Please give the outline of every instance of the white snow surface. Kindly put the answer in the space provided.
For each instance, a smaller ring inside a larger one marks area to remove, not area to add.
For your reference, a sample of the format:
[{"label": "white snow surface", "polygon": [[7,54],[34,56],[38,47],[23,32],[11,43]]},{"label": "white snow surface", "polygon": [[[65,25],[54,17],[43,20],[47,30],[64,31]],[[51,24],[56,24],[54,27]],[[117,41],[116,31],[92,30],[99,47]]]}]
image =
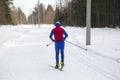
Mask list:
[{"label": "white snow surface", "polygon": [[[120,29],[104,28],[97,28],[91,29],[91,45],[87,46],[85,45],[86,43],[86,28],[68,27],[70,26],[68,26],[64,28],[68,33],[69,37],[65,40],[72,42],[74,44],[71,44],[67,42],[65,42],[65,66],[63,70],[64,71],[60,71],[52,68],[48,65],[55,65],[55,58],[54,43],[53,43],[47,47],[46,45],[50,43],[52,41],[49,39],[49,35],[52,28],[54,28],[54,25],[40,25],[40,28],[35,25],[19,25],[17,26],[0,26],[0,80],[120,80]],[[81,46],[79,47],[87,48],[87,51],[83,50],[75,45]]]}]

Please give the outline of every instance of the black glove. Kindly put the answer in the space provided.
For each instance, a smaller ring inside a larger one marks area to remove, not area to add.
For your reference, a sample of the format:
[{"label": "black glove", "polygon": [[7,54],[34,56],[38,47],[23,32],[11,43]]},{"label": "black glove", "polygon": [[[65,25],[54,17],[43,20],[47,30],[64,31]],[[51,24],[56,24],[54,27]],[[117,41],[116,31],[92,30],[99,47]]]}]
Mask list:
[{"label": "black glove", "polygon": [[52,39],[51,38],[52,42],[56,42],[54,41],[56,40]]},{"label": "black glove", "polygon": [[65,42],[66,38],[66,37],[63,38]]}]

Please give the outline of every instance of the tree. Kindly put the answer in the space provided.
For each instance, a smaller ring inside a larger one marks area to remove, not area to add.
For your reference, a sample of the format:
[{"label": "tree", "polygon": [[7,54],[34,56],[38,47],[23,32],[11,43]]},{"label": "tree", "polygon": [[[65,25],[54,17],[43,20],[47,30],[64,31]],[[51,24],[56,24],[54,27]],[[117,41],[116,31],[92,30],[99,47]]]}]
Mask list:
[{"label": "tree", "polygon": [[10,13],[11,13],[11,7],[13,3],[11,2],[14,0],[1,0],[0,3],[0,7],[1,5],[0,10],[0,24],[12,24],[12,21]]},{"label": "tree", "polygon": [[[56,12],[55,16],[55,20],[53,21],[57,22],[55,21],[59,21],[64,25],[69,25],[67,24],[71,25],[72,24],[71,13],[71,5],[69,0],[59,0],[59,3],[57,4],[55,12]],[[62,4],[63,1],[64,4]]]},{"label": "tree", "polygon": [[51,5],[48,5],[47,9],[45,13],[45,23],[49,24],[53,24],[54,23],[54,19],[55,13]]},{"label": "tree", "polygon": [[[48,5],[47,10],[45,9],[43,4],[39,4],[41,5],[37,5],[37,7],[35,7],[34,12],[33,10],[32,15],[31,13],[28,17],[28,23],[34,24],[38,24],[38,19],[38,17],[40,22],[39,23],[42,24],[53,24],[54,22],[55,11],[53,9],[51,5]],[[40,12],[38,12],[38,11],[39,11]],[[39,13],[39,16],[38,14]]]},{"label": "tree", "polygon": [[73,18],[72,22],[73,20],[73,25],[84,26],[86,25],[86,0],[72,0],[71,5],[72,3],[72,20]]},{"label": "tree", "polygon": [[26,16],[25,15],[21,9],[20,8],[16,9],[18,8],[15,8],[11,10],[12,23],[16,25],[17,24],[27,24]]}]

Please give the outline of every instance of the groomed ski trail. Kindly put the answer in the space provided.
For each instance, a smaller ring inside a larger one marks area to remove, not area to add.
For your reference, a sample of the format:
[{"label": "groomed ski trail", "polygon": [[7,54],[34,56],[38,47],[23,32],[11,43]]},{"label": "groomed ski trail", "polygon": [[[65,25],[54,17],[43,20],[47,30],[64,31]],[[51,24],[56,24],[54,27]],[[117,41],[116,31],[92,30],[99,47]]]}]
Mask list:
[{"label": "groomed ski trail", "polygon": [[[52,28],[47,28],[43,29],[39,28],[25,28],[25,30],[24,34],[20,31],[23,30],[24,32],[24,29],[23,28],[17,29],[14,28],[14,30],[13,29],[9,29],[10,32],[13,32],[17,30],[18,32],[19,33],[23,35],[25,37],[14,39],[14,36],[17,36],[18,34],[13,35],[13,37],[12,41],[14,44],[14,45],[6,41],[4,42],[8,44],[3,44],[0,46],[1,50],[0,55],[0,80],[120,80],[119,73],[120,73],[119,70],[120,64],[110,60],[104,57],[99,56],[94,54],[93,53],[88,51],[84,51],[78,48],[73,46],[68,43],[65,44],[65,64],[64,71],[61,72],[56,70],[52,69],[48,66],[49,64],[54,65],[55,63],[54,55],[55,57],[54,48],[54,43],[47,47],[46,44],[50,42],[49,35],[50,29]],[[68,30],[68,33],[71,33],[72,30]],[[115,67],[110,67],[106,64],[108,64]],[[71,40],[71,37],[69,37],[68,40]],[[75,36],[71,34],[72,35],[69,34],[69,36]]]},{"label": "groomed ski trail", "polygon": [[[84,51],[84,50],[73,47],[71,51],[71,48],[66,48],[70,51],[66,53],[70,53],[68,54],[73,56],[72,57],[79,63],[76,64],[80,64],[78,65],[82,64],[88,68],[94,71],[98,74],[100,74],[105,77],[109,80],[120,80],[119,73],[120,72],[117,73],[115,68],[109,68],[110,67],[106,65],[109,64],[111,64],[111,66],[117,65],[118,66],[114,66],[118,69],[120,65],[119,63],[116,63],[116,61],[112,61],[107,58],[103,57],[99,55],[93,54],[91,51],[87,50],[89,51]],[[111,71],[114,69],[114,73]],[[68,44],[68,46],[72,46],[70,45]]]}]

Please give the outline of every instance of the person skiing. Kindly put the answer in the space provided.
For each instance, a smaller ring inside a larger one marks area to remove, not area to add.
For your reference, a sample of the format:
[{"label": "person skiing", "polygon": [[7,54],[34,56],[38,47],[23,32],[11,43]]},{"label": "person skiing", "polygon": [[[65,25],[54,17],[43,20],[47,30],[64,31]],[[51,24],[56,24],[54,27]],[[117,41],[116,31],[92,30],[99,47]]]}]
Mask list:
[{"label": "person skiing", "polygon": [[[64,43],[65,40],[68,36],[67,32],[62,28],[61,29],[61,24],[58,20],[55,24],[56,27],[52,29],[50,34],[49,37],[54,43],[55,41],[55,49],[56,57],[55,55],[56,61],[56,63],[55,68],[59,68],[59,53],[61,53],[61,69],[64,65],[64,51],[65,41]],[[53,37],[54,34],[54,39]]]}]

